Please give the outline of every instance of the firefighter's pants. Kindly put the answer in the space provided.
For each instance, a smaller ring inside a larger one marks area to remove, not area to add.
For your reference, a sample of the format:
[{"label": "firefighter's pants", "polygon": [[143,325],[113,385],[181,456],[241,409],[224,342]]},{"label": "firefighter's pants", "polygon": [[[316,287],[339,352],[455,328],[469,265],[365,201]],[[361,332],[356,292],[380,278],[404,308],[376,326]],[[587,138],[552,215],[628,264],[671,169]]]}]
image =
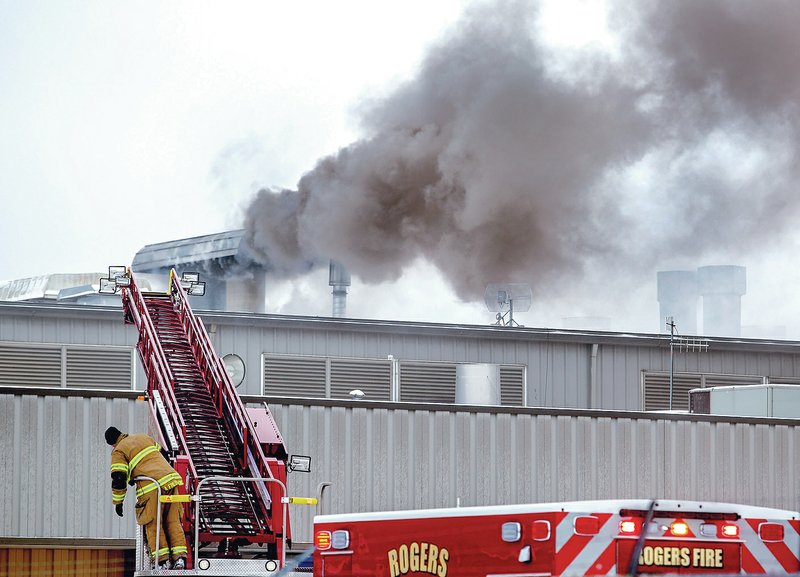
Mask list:
[{"label": "firefighter's pants", "polygon": [[[151,492],[143,506],[146,513],[141,519],[149,522],[143,523],[148,545],[153,556],[158,555],[158,561],[162,562],[169,558],[176,559],[187,556],[187,546],[184,532],[181,523],[183,508],[182,503],[162,503],[161,518],[161,527],[158,546],[154,546],[156,542],[157,520],[155,507],[158,499],[157,492]],[[177,493],[177,487],[162,491],[162,495],[171,495]],[[142,502],[136,506],[142,506]]]}]

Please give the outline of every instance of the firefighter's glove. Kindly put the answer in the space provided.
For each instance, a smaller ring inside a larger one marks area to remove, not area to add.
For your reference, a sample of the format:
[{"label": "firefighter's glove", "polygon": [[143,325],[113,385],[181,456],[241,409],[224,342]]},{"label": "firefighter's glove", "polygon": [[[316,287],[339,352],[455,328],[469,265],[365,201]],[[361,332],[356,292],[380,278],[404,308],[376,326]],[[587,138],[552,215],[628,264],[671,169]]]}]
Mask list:
[{"label": "firefighter's glove", "polygon": [[116,513],[119,517],[123,517],[123,504],[120,503],[115,506],[115,509]]},{"label": "firefighter's glove", "polygon": [[112,489],[117,490],[122,490],[126,489],[126,474],[120,471],[115,471],[111,473],[112,485]]}]

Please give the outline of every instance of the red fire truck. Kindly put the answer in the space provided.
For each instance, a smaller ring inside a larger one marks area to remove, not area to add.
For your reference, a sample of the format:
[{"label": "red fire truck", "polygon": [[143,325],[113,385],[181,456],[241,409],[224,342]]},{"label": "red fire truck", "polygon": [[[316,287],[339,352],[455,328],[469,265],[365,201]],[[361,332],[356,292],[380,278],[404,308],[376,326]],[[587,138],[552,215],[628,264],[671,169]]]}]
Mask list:
[{"label": "red fire truck", "polygon": [[444,577],[524,577],[606,575],[639,573],[784,574],[800,572],[800,514],[793,511],[720,503],[667,500],[608,500],[575,502],[420,510],[354,514],[320,515],[314,520],[314,574],[318,577],[350,576],[379,577],[431,576]]}]

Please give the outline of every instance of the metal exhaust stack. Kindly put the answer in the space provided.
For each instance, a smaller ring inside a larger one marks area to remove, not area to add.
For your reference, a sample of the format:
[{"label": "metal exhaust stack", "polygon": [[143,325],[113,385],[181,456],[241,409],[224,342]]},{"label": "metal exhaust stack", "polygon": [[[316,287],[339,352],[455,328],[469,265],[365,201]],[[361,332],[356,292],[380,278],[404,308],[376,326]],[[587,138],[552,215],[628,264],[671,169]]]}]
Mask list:
[{"label": "metal exhaust stack", "polygon": [[346,305],[347,289],[351,284],[350,274],[346,267],[341,263],[337,261],[331,260],[329,267],[329,284],[332,288],[332,316],[338,318],[346,316]]}]

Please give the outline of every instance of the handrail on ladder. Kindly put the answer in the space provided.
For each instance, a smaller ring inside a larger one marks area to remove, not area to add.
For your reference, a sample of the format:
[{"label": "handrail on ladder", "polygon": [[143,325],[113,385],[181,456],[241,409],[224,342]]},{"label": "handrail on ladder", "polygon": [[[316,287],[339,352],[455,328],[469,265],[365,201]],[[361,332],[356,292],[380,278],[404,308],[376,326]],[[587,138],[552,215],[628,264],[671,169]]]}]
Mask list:
[{"label": "handrail on ladder", "polygon": [[132,319],[140,334],[140,339],[137,345],[144,365],[149,377],[153,375],[155,383],[148,377],[148,393],[154,384],[165,400],[164,404],[173,427],[178,428],[181,432],[178,439],[182,455],[186,456],[190,475],[187,484],[198,479],[197,473],[185,440],[187,430],[185,422],[179,409],[172,386],[174,379],[165,354],[156,333],[152,319],[144,302],[144,298],[134,280],[129,268],[127,274],[130,278],[130,287],[123,287],[122,293],[123,305],[127,311],[131,313]]},{"label": "handrail on ladder", "polygon": [[170,274],[169,290],[191,342],[198,345],[199,358],[203,374],[211,376],[205,380],[211,388],[212,396],[215,392],[220,404],[218,408],[219,416],[223,415],[222,402],[228,409],[227,414],[233,418],[235,427],[242,445],[242,453],[239,458],[242,468],[255,466],[255,473],[264,478],[276,478],[256,436],[252,433],[255,429],[248,414],[242,409],[242,405],[228,374],[215,352],[206,331],[190,307],[187,296],[173,268]]}]

